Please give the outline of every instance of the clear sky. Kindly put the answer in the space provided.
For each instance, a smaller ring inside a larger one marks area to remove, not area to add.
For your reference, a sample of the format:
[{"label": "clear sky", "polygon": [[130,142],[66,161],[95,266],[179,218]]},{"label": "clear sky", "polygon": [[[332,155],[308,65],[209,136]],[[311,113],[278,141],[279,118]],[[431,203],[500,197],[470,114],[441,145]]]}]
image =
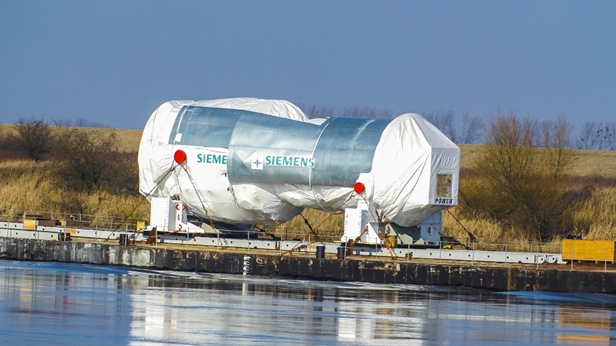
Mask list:
[{"label": "clear sky", "polygon": [[0,0],[0,123],[11,123],[21,117],[42,117],[46,119],[86,119],[118,128],[142,128],[152,111],[163,102],[174,99],[210,99],[232,97],[274,98],[341,109],[356,106],[366,106],[403,112],[453,111],[456,116],[495,114],[497,107],[533,119],[554,119],[563,112],[578,130],[585,121],[616,122],[616,1],[188,1],[56,1]]}]

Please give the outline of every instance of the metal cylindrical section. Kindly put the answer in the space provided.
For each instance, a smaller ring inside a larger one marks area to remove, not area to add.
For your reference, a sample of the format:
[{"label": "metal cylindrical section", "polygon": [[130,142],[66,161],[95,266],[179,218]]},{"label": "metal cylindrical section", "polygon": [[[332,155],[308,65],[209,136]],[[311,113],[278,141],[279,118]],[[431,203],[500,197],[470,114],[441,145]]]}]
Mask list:
[{"label": "metal cylindrical section", "polygon": [[316,258],[324,258],[325,256],[325,245],[320,245],[316,246]]},{"label": "metal cylindrical section", "polygon": [[[248,183],[276,184],[282,182],[289,184],[328,186],[352,186],[356,181],[360,173],[370,172],[375,151],[384,130],[391,121],[380,119],[345,118],[330,118],[320,125],[238,109],[226,109],[197,106],[185,106],[179,111],[169,138],[169,144],[222,148],[228,149],[228,154],[223,158],[211,158],[205,156],[198,160],[201,164],[215,162],[227,165],[229,181],[233,184]],[[175,160],[179,163],[184,162],[185,158],[180,154]]]}]

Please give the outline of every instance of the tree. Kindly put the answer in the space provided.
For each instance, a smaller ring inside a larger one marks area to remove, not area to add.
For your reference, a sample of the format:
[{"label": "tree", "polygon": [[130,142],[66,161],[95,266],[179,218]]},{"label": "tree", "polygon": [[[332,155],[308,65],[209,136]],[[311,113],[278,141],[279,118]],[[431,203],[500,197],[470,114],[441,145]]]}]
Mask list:
[{"label": "tree", "polygon": [[586,122],[583,127],[577,140],[576,143],[578,149],[584,149],[588,150],[593,148],[593,142],[592,144],[593,136],[595,129],[595,123],[590,122]]},{"label": "tree", "polygon": [[72,120],[70,119],[52,119],[54,126],[61,127],[72,127]]},{"label": "tree", "polygon": [[514,113],[506,115],[499,110],[495,118],[487,125],[484,150],[473,169],[478,174],[474,182],[461,185],[461,205],[462,212],[472,217],[486,217],[498,221],[504,229],[517,229],[529,239],[541,241],[549,240],[554,236],[570,232],[573,228],[573,216],[570,202],[564,197],[566,192],[564,176],[564,169],[571,161],[571,152],[567,147],[568,143],[567,136],[570,126],[562,119],[550,128],[554,131],[550,136],[549,144],[554,148],[539,148],[537,141],[537,123],[530,120],[518,118]]},{"label": "tree", "polygon": [[103,123],[97,122],[84,118],[79,118],[75,120],[75,127],[88,127],[105,128],[110,127]]},{"label": "tree", "polygon": [[21,157],[21,154],[16,137],[11,132],[7,131],[0,131],[0,160],[14,159]]},{"label": "tree", "polygon": [[342,117],[362,118],[385,119],[391,119],[393,116],[393,110],[389,109],[380,110],[372,107],[360,107],[357,106],[343,109]]},{"label": "tree", "polygon": [[475,144],[479,142],[481,137],[481,131],[484,126],[482,119],[478,116],[471,116],[464,113],[462,121],[462,137],[459,143],[466,144]]},{"label": "tree", "polygon": [[605,123],[604,129],[604,133],[605,149],[610,150],[616,150],[616,123],[611,122],[613,123]]},{"label": "tree", "polygon": [[307,117],[312,119],[315,118],[327,118],[334,117],[334,108],[321,106],[322,107],[318,107],[314,104],[309,106],[299,103],[297,105],[304,113]]},{"label": "tree", "polygon": [[616,150],[616,123],[612,122],[608,122],[604,123],[600,122],[586,122],[583,127],[576,142],[576,146],[580,149],[609,150]]},{"label": "tree", "polygon": [[552,121],[548,122],[550,126],[544,126],[544,131],[548,131],[550,135],[544,135],[544,138],[549,138],[544,142],[545,154],[547,160],[546,164],[552,175],[556,177],[564,174],[565,167],[569,165],[573,157],[571,150],[571,137],[572,127],[566,120],[564,116],[560,116],[555,122]]},{"label": "tree", "polygon": [[456,134],[456,130],[454,124],[454,115],[452,111],[442,111],[438,112],[431,112],[424,115],[424,118],[434,125],[436,127],[452,141],[456,142],[457,139]]},{"label": "tree", "polygon": [[44,155],[50,152],[53,141],[53,136],[50,128],[43,119],[27,118],[21,118],[14,124],[15,138],[18,144],[18,150],[37,163],[41,161]]},{"label": "tree", "polygon": [[72,128],[59,129],[62,140],[55,143],[54,154],[59,163],[56,175],[59,182],[69,190],[101,195],[102,191],[114,194],[136,194],[138,190],[138,173],[136,159],[133,155],[119,151],[115,131],[106,136],[101,136],[96,133]]}]

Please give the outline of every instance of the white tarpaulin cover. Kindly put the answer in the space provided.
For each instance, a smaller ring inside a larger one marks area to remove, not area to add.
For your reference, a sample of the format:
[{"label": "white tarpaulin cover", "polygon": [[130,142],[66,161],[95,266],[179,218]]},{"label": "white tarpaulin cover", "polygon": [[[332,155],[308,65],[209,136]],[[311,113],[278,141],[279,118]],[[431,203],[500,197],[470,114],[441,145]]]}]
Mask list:
[{"label": "white tarpaulin cover", "polygon": [[[392,120],[347,118],[307,119],[300,109],[287,101],[246,98],[206,101],[170,101],[160,106],[151,116],[144,129],[139,152],[140,192],[149,197],[176,197],[186,204],[190,213],[198,217],[233,223],[246,223],[271,225],[287,221],[299,214],[304,207],[333,210],[346,202],[345,207],[356,207],[357,200],[347,201],[354,192],[353,185],[358,181],[365,185],[364,195],[382,217],[403,226],[412,226],[433,214],[456,204],[459,172],[459,148],[424,118],[416,114],[403,114]],[[186,160],[178,167],[173,156],[179,149],[186,154]]]}]

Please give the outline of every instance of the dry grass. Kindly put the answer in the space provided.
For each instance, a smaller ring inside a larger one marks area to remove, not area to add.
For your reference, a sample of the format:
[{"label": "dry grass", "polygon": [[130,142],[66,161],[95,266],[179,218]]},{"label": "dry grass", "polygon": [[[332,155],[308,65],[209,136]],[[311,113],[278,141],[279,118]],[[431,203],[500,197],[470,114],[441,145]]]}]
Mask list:
[{"label": "dry grass", "polygon": [[[574,214],[575,234],[589,240],[616,240],[616,186],[596,187],[590,196]],[[494,220],[482,219],[463,219],[456,212],[456,208],[452,208],[450,212],[443,212],[443,235],[454,237],[464,244],[471,244],[471,239],[467,232],[473,233],[479,243],[504,243],[517,245],[521,251],[532,251],[532,241],[526,237],[522,231],[513,228],[505,229]],[[561,239],[557,237],[551,241],[550,247],[558,247]],[[461,222],[459,224],[456,218]]]},{"label": "dry grass", "polygon": [[[571,176],[585,177],[590,176],[597,176],[609,178],[616,178],[616,151],[574,150],[574,154],[573,161],[569,167],[567,174]],[[130,152],[137,152],[141,138],[142,130],[117,130],[106,128],[75,128],[76,131],[91,131],[104,135],[108,135],[111,131],[115,131],[119,144],[120,150]],[[483,146],[474,144],[460,144],[461,154],[461,168],[469,168],[474,164],[481,153]],[[8,124],[0,124],[0,133],[12,132],[12,125]]]},{"label": "dry grass", "polygon": [[5,161],[0,166],[0,181],[4,182],[0,186],[0,209],[22,210],[32,208],[49,208],[49,200],[41,198],[48,196],[48,192],[53,190],[48,174],[50,165],[50,162],[43,162],[37,165],[33,162],[27,161]]},{"label": "dry grass", "polygon": [[588,232],[585,236],[585,239],[596,240],[616,239],[616,187],[610,187],[601,189],[595,192],[589,200],[587,200],[582,209],[576,214],[576,222],[583,219],[588,228]]},{"label": "dry grass", "polygon": [[[131,152],[137,152],[139,147],[140,139],[141,141],[142,130],[119,130],[108,128],[72,128],[76,131],[85,131],[92,132],[102,137],[107,137],[110,133],[115,132],[117,138],[120,151]],[[7,124],[0,124],[0,134],[5,134],[14,133],[13,125]],[[51,130],[57,133],[58,128],[54,126],[50,126]]]},{"label": "dry grass", "polygon": [[483,146],[474,144],[464,144],[458,145],[460,148],[460,164],[461,168],[469,168],[473,166],[480,156],[482,151]]},{"label": "dry grass", "polygon": [[601,151],[579,150],[575,150],[571,165],[568,170],[567,174],[571,176],[585,177],[588,176],[597,176],[609,178],[616,178],[616,151]]},{"label": "dry grass", "polygon": [[[548,243],[539,244],[528,239],[521,230],[517,230],[513,228],[504,229],[494,220],[482,219],[476,220],[460,219],[453,207],[450,213],[446,211],[443,215],[443,235],[453,237],[469,248],[484,250],[530,252],[538,251],[541,252],[552,252],[556,253],[560,252],[561,239],[557,238]],[[468,232],[469,232],[475,237],[476,244],[473,244],[471,237]],[[456,217],[460,222],[456,221]]]},{"label": "dry grass", "polygon": [[[149,215],[149,204],[143,197],[127,196],[115,196],[106,194],[91,196],[63,191],[53,184],[50,174],[53,163],[48,161],[42,162],[37,165],[30,161],[6,160],[0,162],[0,213],[3,218],[12,217],[26,210],[60,213],[80,213],[97,215],[100,219],[112,216],[147,219]],[[576,150],[571,164],[566,175],[579,178],[572,179],[572,185],[595,185],[592,195],[575,215],[576,231],[585,232],[585,239],[616,239],[616,161],[616,152]],[[443,226],[445,235],[455,237],[463,243],[471,243],[465,228],[471,232],[479,242],[490,243],[515,243],[522,247],[531,247],[529,240],[521,236],[521,232],[514,229],[503,230],[497,223],[491,220],[478,220],[460,219],[464,228],[445,211]],[[332,215],[318,210],[306,209],[302,214],[322,238],[328,240],[339,239],[343,231],[343,214]],[[76,131],[93,131],[105,135],[112,131],[116,132],[121,151],[137,152],[142,130],[124,130],[76,128]],[[298,216],[289,222],[266,230],[279,237],[289,239],[305,238],[310,232],[302,217]],[[482,145],[461,145],[461,168],[470,168],[481,153]],[[0,133],[12,132],[12,125],[0,124]],[[455,208],[450,211],[458,218]]]},{"label": "dry grass", "polygon": [[0,179],[3,183],[0,187],[0,214],[4,220],[14,220],[21,217],[24,213],[38,215],[53,213],[57,215],[79,214],[92,215],[91,219],[104,218],[111,216],[132,219],[141,219],[149,217],[149,205],[142,196],[118,196],[106,194],[94,195],[66,191],[55,185],[50,172],[53,163],[49,161],[36,164],[30,161],[5,161],[0,164]]},{"label": "dry grass", "polygon": [[502,242],[509,238],[507,233],[503,231],[497,223],[491,220],[484,219],[480,220],[471,220],[461,219],[456,213],[455,207],[449,212],[445,211],[443,214],[443,235],[453,237],[467,246],[471,244],[473,240],[469,234],[469,232],[475,237],[477,242]]},{"label": "dry grass", "polygon": [[[324,241],[339,241],[343,234],[344,213],[330,214],[320,210],[310,209],[304,209],[301,215],[297,216],[288,222],[275,227],[270,227],[266,228],[267,232],[274,235],[279,238],[284,239],[296,239],[315,240],[315,235],[317,235],[319,240]],[[303,219],[306,219],[314,232],[314,234]]]},{"label": "dry grass", "polygon": [[[597,176],[607,178],[616,178],[616,151],[603,151],[581,150],[574,150],[572,162],[568,167],[566,174],[573,177],[584,177]],[[483,145],[466,144],[458,145],[461,150],[461,160],[460,164],[461,168],[471,168],[480,156],[483,149]]]}]

